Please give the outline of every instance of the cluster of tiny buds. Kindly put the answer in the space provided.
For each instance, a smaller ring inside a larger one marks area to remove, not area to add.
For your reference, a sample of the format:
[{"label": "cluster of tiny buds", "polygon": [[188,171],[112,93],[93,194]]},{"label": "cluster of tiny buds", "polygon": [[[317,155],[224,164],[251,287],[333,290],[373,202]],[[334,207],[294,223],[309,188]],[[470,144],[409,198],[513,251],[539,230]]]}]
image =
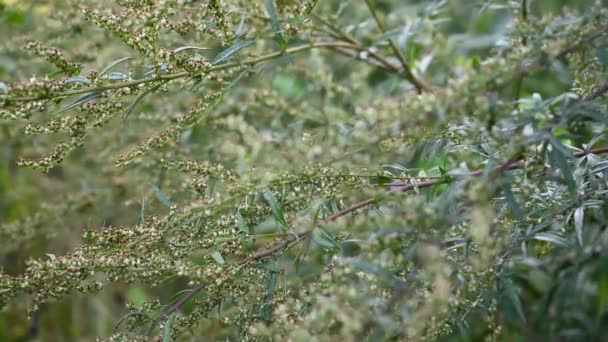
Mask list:
[{"label": "cluster of tiny buds", "polygon": [[76,75],[80,73],[81,67],[79,64],[72,61],[67,58],[59,49],[52,47],[47,47],[43,46],[41,42],[37,41],[28,41],[25,45],[26,49],[34,51],[35,54],[46,59],[48,61],[56,66],[68,75]]}]

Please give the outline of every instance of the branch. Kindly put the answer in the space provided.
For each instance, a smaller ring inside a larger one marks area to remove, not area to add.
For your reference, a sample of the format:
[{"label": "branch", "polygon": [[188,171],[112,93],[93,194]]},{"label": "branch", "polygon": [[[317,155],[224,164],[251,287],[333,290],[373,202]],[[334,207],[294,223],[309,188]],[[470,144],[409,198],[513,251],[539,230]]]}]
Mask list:
[{"label": "branch", "polygon": [[[399,60],[403,68],[404,73],[406,78],[415,86],[419,93],[421,93],[424,91],[429,91],[432,89],[427,85],[425,84],[414,75],[410,66],[407,62],[403,54],[399,48],[394,42],[391,37],[387,39],[393,51]],[[366,4],[376,23],[381,32],[385,34],[386,30],[384,24],[379,17],[376,12],[375,8],[370,0],[366,0]]]},{"label": "branch", "polygon": [[[259,251],[252,255],[238,261],[235,264],[243,266],[252,261],[272,255],[288,245],[292,242],[305,237],[312,233],[312,229],[293,234],[268,248]],[[148,336],[158,324],[171,314],[179,310],[187,301],[204,288],[204,285],[199,285],[194,288],[182,296],[175,304],[164,310],[158,318],[154,320],[148,330]],[[386,192],[386,196],[415,189],[430,187],[441,184],[451,182],[453,178],[447,177],[445,178],[425,181],[415,184],[409,183],[392,186],[390,190]],[[378,200],[375,198],[370,198],[354,204],[331,215],[326,217],[317,223],[315,227],[321,227],[361,208],[371,205]],[[575,158],[580,158],[589,154],[604,154],[608,153],[608,146],[604,146],[596,149],[581,151],[573,154]],[[502,165],[488,172],[492,172],[496,170],[505,171],[521,168],[524,164],[524,160],[519,160]],[[469,172],[469,176],[480,176],[487,172],[484,168]]]},{"label": "branch", "polygon": [[605,83],[583,98],[583,101],[590,101],[602,96],[607,92],[608,92],[608,83]]},{"label": "branch", "polygon": [[[158,81],[169,81],[186,77],[191,73],[184,71],[175,73],[114,84],[107,84],[99,86],[89,87],[52,94],[52,97],[47,98],[45,94],[27,97],[12,97],[8,96],[3,98],[9,102],[22,102],[56,98],[93,92],[118,89],[135,86],[140,84]],[[340,48],[356,50],[365,50],[365,48],[360,46],[344,42],[331,41],[329,42],[321,41],[290,48],[285,50],[285,52],[280,51],[257,57],[250,58],[246,60],[227,63],[210,67],[208,70],[210,72],[228,69],[245,65],[254,65],[262,62],[280,57],[287,53],[296,53],[316,48],[329,48],[331,49]]]}]

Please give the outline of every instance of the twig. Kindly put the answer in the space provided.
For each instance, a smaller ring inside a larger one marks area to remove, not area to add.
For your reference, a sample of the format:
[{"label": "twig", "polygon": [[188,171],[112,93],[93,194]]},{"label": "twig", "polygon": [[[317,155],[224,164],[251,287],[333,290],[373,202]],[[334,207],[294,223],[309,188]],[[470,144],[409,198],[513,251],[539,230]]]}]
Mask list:
[{"label": "twig", "polygon": [[[180,72],[154,77],[113,84],[107,84],[99,86],[89,87],[53,94],[51,98],[56,98],[87,93],[92,92],[118,89],[135,86],[145,83],[157,81],[169,81],[186,77],[191,73],[184,71]],[[319,42],[314,42],[286,49],[284,53],[296,53],[316,48],[345,48],[357,50],[362,50],[361,46],[354,45],[349,43],[332,41],[330,42],[323,41]],[[207,70],[210,72],[228,69],[245,65],[254,65],[269,60],[280,57],[284,54],[282,51],[272,53],[239,61],[212,66]],[[6,96],[3,99],[9,102],[19,102],[40,100],[45,98],[46,94],[41,95],[25,97],[14,97]]]},{"label": "twig", "polygon": [[599,87],[589,94],[583,98],[583,101],[590,101],[602,96],[607,92],[608,92],[608,83],[606,83]]},{"label": "twig", "polygon": [[[236,262],[237,265],[243,266],[252,261],[272,255],[288,245],[292,242],[305,237],[312,233],[312,229],[293,234],[270,247],[257,252],[254,254]],[[204,285],[198,285],[181,297],[175,304],[164,310],[158,318],[154,320],[148,330],[148,335],[152,332],[154,328],[171,314],[179,310],[187,301],[204,288]],[[321,227],[359,209],[370,205],[376,202],[377,198],[371,198],[356,203],[331,215],[326,217],[317,223],[315,227]],[[414,189],[431,187],[440,184],[450,182],[453,178],[447,177],[445,178],[426,181],[415,184],[410,183],[394,186],[385,194],[388,195],[408,191]],[[603,154],[608,153],[608,146],[604,146],[596,149],[574,153],[574,157],[579,158],[591,154]],[[511,170],[523,167],[524,161],[520,160],[505,164],[498,167],[501,171]],[[469,173],[469,176],[480,176],[487,172],[484,168]]]},{"label": "twig", "polygon": [[[406,77],[416,88],[419,93],[431,90],[429,86],[425,84],[414,75],[412,70],[410,66],[406,60],[403,54],[399,48],[392,39],[393,38],[388,38],[389,45],[397,57],[401,64]],[[367,6],[378,27],[382,33],[385,33],[386,31],[384,24],[379,17],[371,0],[366,0]]]}]

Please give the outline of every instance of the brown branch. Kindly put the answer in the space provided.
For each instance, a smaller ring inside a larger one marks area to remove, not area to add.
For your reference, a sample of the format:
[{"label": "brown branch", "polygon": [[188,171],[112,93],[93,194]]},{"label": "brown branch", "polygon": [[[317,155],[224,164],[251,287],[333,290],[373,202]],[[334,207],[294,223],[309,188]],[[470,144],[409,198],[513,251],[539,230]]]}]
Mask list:
[{"label": "brown branch", "polygon": [[[388,38],[389,45],[397,57],[402,66],[406,79],[411,82],[420,94],[424,91],[430,91],[431,88],[415,76],[409,64],[406,60],[403,54],[400,49],[391,38]],[[383,33],[387,32],[383,22],[379,17],[371,0],[365,0],[367,6],[379,29]]]},{"label": "brown branch", "polygon": [[606,93],[608,92],[608,83],[606,83],[601,86],[600,86],[592,92],[583,98],[583,101],[590,101],[602,96]]},{"label": "brown branch", "polygon": [[[270,247],[257,252],[234,263],[237,265],[244,266],[250,262],[256,260],[272,255],[293,242],[305,237],[312,233],[312,230],[305,231],[294,233]],[[168,308],[164,310],[158,318],[153,321],[147,332],[147,336],[153,331],[156,326],[170,315],[178,310],[197,293],[204,289],[204,285],[198,285],[186,293],[176,302]],[[375,198],[370,198],[354,204],[331,215],[326,217],[317,223],[315,227],[322,227],[329,223],[349,214],[361,208],[371,205],[378,200]],[[408,191],[414,189],[425,188],[449,182],[454,179],[450,177],[425,181],[414,184],[410,183],[400,184],[396,186],[392,186],[390,190],[385,193],[387,195]],[[590,154],[604,154],[608,153],[608,146],[598,148],[579,152],[572,154],[576,159]],[[520,160],[501,165],[490,172],[500,169],[500,171],[506,171],[520,168],[524,165],[524,161]],[[479,176],[489,171],[484,169],[479,169],[469,173],[469,176]]]}]

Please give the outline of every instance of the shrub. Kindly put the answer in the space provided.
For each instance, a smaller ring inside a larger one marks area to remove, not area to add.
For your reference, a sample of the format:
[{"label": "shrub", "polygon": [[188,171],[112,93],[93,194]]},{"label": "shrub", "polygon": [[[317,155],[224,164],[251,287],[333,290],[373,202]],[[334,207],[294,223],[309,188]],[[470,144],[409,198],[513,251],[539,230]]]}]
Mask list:
[{"label": "shrub", "polygon": [[[606,125],[608,9],[599,1],[313,1],[178,1],[122,0],[114,2],[57,2],[50,6],[3,5],[1,33],[10,38],[3,44],[0,92],[3,150],[0,178],[0,230],[3,271],[0,275],[0,305],[4,310],[0,331],[7,338],[40,335],[43,339],[101,336],[109,340],[145,339],[153,335],[163,339],[280,340],[347,340],[524,339],[598,339],[608,333],[607,218],[608,173]],[[60,304],[71,303],[60,316],[52,313]],[[30,323],[20,320],[28,310]]]}]

